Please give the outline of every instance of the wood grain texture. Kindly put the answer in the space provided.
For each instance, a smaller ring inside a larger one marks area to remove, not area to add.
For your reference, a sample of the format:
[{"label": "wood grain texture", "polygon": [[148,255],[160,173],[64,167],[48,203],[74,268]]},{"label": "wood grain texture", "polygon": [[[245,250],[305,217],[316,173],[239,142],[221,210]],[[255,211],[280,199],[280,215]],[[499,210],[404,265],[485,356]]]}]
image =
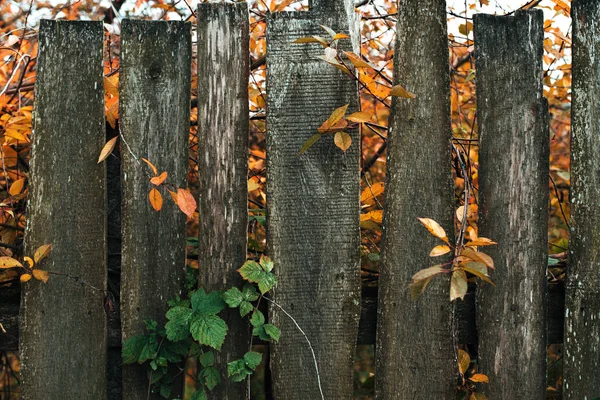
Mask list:
[{"label": "wood grain texture", "polygon": [[[352,145],[345,154],[334,145],[332,135],[325,136],[299,157],[301,147],[336,108],[349,103],[348,114],[359,109],[357,85],[339,71],[314,57],[324,53],[321,45],[291,44],[296,38],[324,34],[319,24],[328,26],[339,32],[349,32],[345,17],[308,13],[276,13],[270,15],[267,24],[267,189],[269,252],[275,264],[278,285],[274,292],[275,300],[297,320],[314,346],[325,397],[329,399],[350,399],[353,391],[353,360],[360,310],[359,247],[359,172],[360,137],[357,129],[348,131],[352,138]],[[280,342],[272,346],[271,363],[275,399],[320,399],[316,373],[310,351],[304,337],[279,309],[271,307],[270,320],[282,329]],[[346,49],[350,47],[347,40],[341,43]]]},{"label": "wood grain texture", "polygon": [[451,174],[451,140],[448,57],[445,2],[440,0],[401,0],[398,7],[397,41],[395,50],[394,71],[395,81],[417,96],[413,99],[394,98],[390,115],[382,256],[379,284],[379,296],[376,373],[376,399],[454,399],[457,370],[452,325],[452,306],[449,295],[449,281],[445,276],[436,277],[417,301],[411,298],[408,285],[413,274],[422,269],[449,259],[432,259],[429,255],[431,248],[441,243],[418,222],[419,217],[432,218],[442,225],[453,242],[453,184]]},{"label": "wood grain texture", "polygon": [[517,11],[513,16],[476,15],[474,21],[476,54],[478,121],[480,136],[480,169],[479,173],[480,195],[480,235],[491,238],[499,244],[485,249],[495,262],[496,269],[491,274],[496,286],[481,285],[478,290],[479,372],[488,375],[490,383],[481,389],[490,399],[545,399],[546,337],[546,272],[549,168],[549,140],[547,104],[542,94],[543,15],[541,10]]},{"label": "wood grain texture", "polygon": [[[188,145],[190,114],[191,41],[190,23],[124,20],[122,26],[121,46],[120,107],[122,170],[122,221],[121,314],[123,340],[145,332],[143,321],[150,318],[164,324],[168,301],[181,293],[185,264],[185,216],[172,201],[169,194],[161,187],[164,203],[162,210],[156,213],[149,203],[148,194],[152,186],[149,181],[152,171],[139,157],[149,159],[160,171],[168,171],[167,182],[178,187],[187,187]],[[123,399],[146,399],[148,380],[143,366],[129,365],[123,367]]]},{"label": "wood grain texture", "polygon": [[573,30],[573,67],[571,169],[572,184],[571,191],[571,237],[569,245],[569,265],[567,277],[566,293],[563,392],[565,399],[592,399],[600,395],[600,380],[598,376],[600,364],[600,209],[597,205],[600,197],[600,177],[597,172],[600,161],[600,130],[598,97],[600,93],[600,61],[596,55],[600,50],[600,4],[596,1],[575,0],[572,4]]},{"label": "wood grain texture", "polygon": [[[197,16],[198,26],[198,134],[199,141],[198,164],[200,182],[199,193],[199,239],[198,260],[200,268],[199,285],[208,291],[225,290],[233,286],[242,287],[244,282],[237,270],[246,260],[248,210],[247,193],[248,165],[247,161],[249,117],[248,111],[249,41],[249,28],[248,7],[246,3],[229,3],[213,4],[207,3],[199,5]],[[231,382],[227,379],[227,363],[242,357],[250,349],[250,333],[247,320],[241,318],[238,309],[227,309],[222,314],[227,323],[230,332],[220,352],[216,353],[216,364],[222,378],[222,383],[209,393],[210,398],[228,400],[243,400],[247,398],[247,384]]]},{"label": "wood grain texture", "polygon": [[53,244],[52,253],[40,268],[79,277],[100,291],[63,276],[51,276],[47,284],[32,280],[23,287],[20,325],[21,399],[59,399],[72,400],[86,398],[100,399],[106,397],[106,316],[103,306],[104,290],[106,283],[106,221],[105,166],[96,162],[105,140],[102,57],[103,53],[103,27],[101,22],[72,22],[43,20],[39,32],[39,57],[37,70],[28,213],[28,221],[25,236],[25,254],[32,255],[37,247],[44,244]]}]

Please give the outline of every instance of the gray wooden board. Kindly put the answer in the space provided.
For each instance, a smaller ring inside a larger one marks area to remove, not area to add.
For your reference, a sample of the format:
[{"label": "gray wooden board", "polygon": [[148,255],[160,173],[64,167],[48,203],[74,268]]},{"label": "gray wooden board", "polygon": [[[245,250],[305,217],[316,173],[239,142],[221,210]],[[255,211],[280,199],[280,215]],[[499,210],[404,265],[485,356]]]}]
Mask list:
[{"label": "gray wooden board", "polygon": [[[199,4],[197,16],[198,26],[198,129],[199,149],[198,153],[199,193],[199,238],[198,260],[200,268],[199,285],[208,291],[225,290],[233,286],[242,288],[243,280],[237,271],[246,260],[248,209],[247,199],[248,155],[248,129],[249,23],[247,3],[230,3],[212,4]],[[222,312],[229,328],[229,333],[221,350],[216,355],[216,364],[223,382],[208,394],[210,398],[228,400],[247,398],[247,384],[228,381],[227,376],[227,363],[243,357],[250,347],[250,333],[247,320],[240,317],[238,308]]]},{"label": "gray wooden board", "polygon": [[547,105],[542,93],[543,15],[541,10],[517,11],[513,16],[476,15],[474,21],[476,54],[478,122],[480,135],[479,205],[480,217],[480,235],[496,241],[498,245],[485,248],[485,252],[493,258],[496,268],[491,274],[496,286],[486,285],[478,289],[479,372],[489,375],[489,384],[482,387],[482,392],[492,399],[546,399],[546,277],[549,165],[549,139]]},{"label": "gray wooden board", "polygon": [[[124,20],[122,24],[121,49],[120,110],[122,173],[122,222],[121,313],[123,339],[145,332],[143,320],[152,319],[164,324],[168,301],[181,293],[185,264],[185,216],[174,203],[166,190],[160,188],[163,198],[162,211],[154,211],[147,196],[152,186],[149,180],[153,172],[140,158],[145,157],[160,170],[169,172],[167,182],[178,187],[187,187],[188,145],[190,121],[191,37],[189,23],[177,22]],[[144,367],[129,365],[123,367],[123,399],[146,399],[148,381]]]},{"label": "gray wooden board", "polygon": [[[106,223],[105,166],[96,162],[105,140],[103,76],[103,27],[101,22],[75,22],[43,20],[40,26],[31,163],[27,229],[25,235],[25,254],[32,257],[36,247],[45,244],[53,244],[52,253],[40,268],[58,273],[69,274],[74,278],[52,275],[47,284],[32,280],[23,286],[20,326],[21,399],[100,399],[106,397],[106,318],[103,302],[106,279]],[[75,278],[80,278],[88,284],[79,283]]]},{"label": "gray wooden board", "polygon": [[600,380],[597,375],[600,368],[600,212],[598,203],[600,196],[600,177],[597,172],[600,161],[600,133],[598,97],[600,93],[600,63],[596,55],[600,48],[600,2],[585,0],[575,0],[572,4],[573,26],[573,66],[571,172],[572,181],[571,194],[571,237],[569,245],[569,263],[566,292],[563,393],[566,399],[592,399],[600,395]]},{"label": "gray wooden board", "polygon": [[[313,35],[327,35],[318,25],[323,24],[337,31],[348,31],[348,23],[339,23],[335,16],[318,16],[311,13],[276,13],[270,15],[267,24],[267,163],[268,245],[278,279],[275,300],[296,319],[314,347],[320,372],[320,377],[326,399],[351,399],[353,387],[353,358],[360,311],[359,250],[359,172],[360,139],[358,130],[349,130],[353,142],[346,154],[334,145],[332,135],[325,136],[302,155],[297,155],[305,141],[309,139],[336,108],[350,103],[349,113],[358,110],[357,85],[339,71],[314,57],[323,54],[323,47],[313,44],[290,44],[297,38]],[[272,347],[271,360],[275,399],[320,399],[315,369],[309,348],[303,336],[289,319],[277,307],[271,307],[271,321],[282,329],[280,342]],[[348,39],[341,45],[349,50]]]},{"label": "gray wooden board", "polygon": [[453,338],[452,320],[453,312],[450,300],[448,274],[435,277],[418,300],[412,300],[408,285],[416,271],[449,261],[449,255],[434,259],[428,256],[432,248],[443,243],[427,232],[417,218],[430,218],[438,222],[446,231],[452,244],[454,235],[453,222],[453,183],[451,175],[451,153],[450,96],[445,2],[437,0],[411,0],[400,2],[398,10],[397,38],[394,61],[394,81],[416,95],[414,99],[394,98],[390,114],[390,129],[388,139],[384,226],[382,245],[382,261],[379,280],[379,298],[376,361],[376,399],[454,399],[457,369],[455,359],[457,338]]}]

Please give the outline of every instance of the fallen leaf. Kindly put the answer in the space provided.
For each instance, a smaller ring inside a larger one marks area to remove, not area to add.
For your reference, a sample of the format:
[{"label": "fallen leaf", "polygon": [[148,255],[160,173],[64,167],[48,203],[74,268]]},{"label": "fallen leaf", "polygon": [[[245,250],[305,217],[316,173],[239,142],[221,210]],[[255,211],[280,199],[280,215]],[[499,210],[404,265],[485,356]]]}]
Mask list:
[{"label": "fallen leaf", "polygon": [[22,178],[17,180],[12,183],[9,189],[9,193],[12,197],[13,196],[20,194],[23,189],[25,182],[25,178]]}]

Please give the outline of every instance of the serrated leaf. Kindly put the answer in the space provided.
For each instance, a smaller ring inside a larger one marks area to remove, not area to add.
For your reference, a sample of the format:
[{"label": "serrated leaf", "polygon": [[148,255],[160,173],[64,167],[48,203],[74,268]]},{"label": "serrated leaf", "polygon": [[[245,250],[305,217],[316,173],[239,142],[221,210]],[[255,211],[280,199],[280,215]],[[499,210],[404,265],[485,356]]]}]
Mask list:
[{"label": "serrated leaf", "polygon": [[446,271],[445,270],[440,263],[439,265],[437,265],[420,270],[412,276],[412,282],[415,283],[424,279],[426,279],[442,273]]},{"label": "serrated leaf", "polygon": [[49,274],[47,271],[36,269],[35,268],[32,272],[34,278],[43,282],[43,283],[47,283],[47,282],[49,278]]},{"label": "serrated leaf", "polygon": [[265,322],[265,318],[263,313],[259,310],[255,310],[251,317],[250,322],[254,327],[258,327],[263,326]]},{"label": "serrated leaf", "polygon": [[252,351],[248,351],[244,356],[244,361],[245,363],[250,369],[255,370],[262,360],[262,354]]},{"label": "serrated leaf", "polygon": [[220,293],[216,291],[211,292],[207,294],[204,289],[200,289],[192,294],[191,299],[191,305],[193,310],[200,314],[217,314],[225,308],[225,303]]},{"label": "serrated leaf", "polygon": [[452,274],[450,289],[450,300],[452,301],[458,298],[463,299],[467,292],[468,284],[466,274],[464,270],[455,270]]},{"label": "serrated leaf", "polygon": [[155,211],[159,211],[162,209],[163,201],[162,196],[159,191],[155,188],[152,188],[149,193],[149,200],[152,207]]},{"label": "serrated leaf", "polygon": [[264,271],[269,272],[271,272],[274,266],[274,264],[272,260],[267,256],[263,255],[261,255],[260,260],[260,264]]},{"label": "serrated leaf", "polygon": [[277,282],[276,278],[274,274],[269,272],[263,272],[258,282],[259,291],[263,294],[267,293],[270,290],[275,286]]},{"label": "serrated leaf", "polygon": [[36,250],[34,254],[34,259],[35,263],[39,263],[41,261],[49,255],[52,249],[52,245],[51,244],[47,244],[39,247]]},{"label": "serrated leaf", "polygon": [[193,338],[201,344],[209,346],[217,350],[220,350],[226,336],[228,329],[227,325],[223,319],[215,315],[209,314],[201,314],[195,313],[192,318],[190,325],[190,332]]},{"label": "serrated leaf", "polygon": [[252,304],[250,302],[246,301],[242,301],[239,308],[240,310],[240,315],[241,317],[245,317],[248,314],[254,310],[254,308]]},{"label": "serrated leaf", "polygon": [[232,376],[233,375],[238,374],[244,371],[246,367],[246,362],[242,359],[237,359],[227,364],[228,376]]},{"label": "serrated leaf", "polygon": [[250,282],[257,283],[260,278],[262,273],[264,272],[261,266],[254,261],[250,260],[246,261],[238,271],[242,277],[246,280]]},{"label": "serrated leaf", "polygon": [[127,339],[123,342],[122,353],[122,360],[123,364],[129,364],[137,362],[140,354],[142,350],[147,343],[148,339],[146,335],[136,335]]},{"label": "serrated leaf", "polygon": [[165,326],[167,337],[171,342],[175,342],[186,339],[189,335],[189,322],[193,312],[192,310],[186,307],[175,307],[168,310],[166,314],[168,321]]},{"label": "serrated leaf", "polygon": [[100,163],[104,161],[112,152],[116,144],[118,137],[119,136],[115,136],[115,137],[107,141],[102,149],[98,159],[97,163]]},{"label": "serrated leaf", "polygon": [[321,138],[322,134],[318,133],[309,138],[303,145],[299,152],[298,151],[298,156],[302,154],[318,141]]},{"label": "serrated leaf", "polygon": [[4,256],[0,257],[0,269],[5,269],[19,267],[23,268],[23,266],[20,262],[13,258],[7,256]]},{"label": "serrated leaf", "polygon": [[204,367],[208,367],[214,365],[215,360],[215,356],[213,351],[207,351],[199,357],[200,364]]},{"label": "serrated leaf", "polygon": [[445,245],[440,245],[436,246],[431,250],[430,255],[431,257],[435,257],[443,255],[448,253],[452,250],[451,249],[449,246]]},{"label": "serrated leaf", "polygon": [[221,378],[219,372],[216,368],[212,366],[204,367],[200,372],[198,377],[201,382],[202,380],[208,389],[208,390],[212,390],[221,382]]},{"label": "serrated leaf", "polygon": [[240,306],[240,305],[243,300],[242,292],[238,289],[238,288],[234,287],[228,290],[224,293],[223,294],[223,300],[226,302],[229,307],[234,308]]},{"label": "serrated leaf", "polygon": [[270,337],[275,341],[278,341],[280,336],[280,332],[279,328],[274,325],[270,324],[265,324],[264,327],[263,327],[266,333]]},{"label": "serrated leaf", "polygon": [[191,218],[196,210],[197,205],[196,201],[194,197],[189,190],[181,188],[177,188],[177,197],[176,204],[184,214]]},{"label": "serrated leaf", "polygon": [[429,218],[417,218],[426,228],[432,235],[440,239],[449,244],[447,235],[444,229],[435,221]]},{"label": "serrated leaf", "polygon": [[337,132],[334,137],[334,144],[343,151],[346,152],[351,145],[352,141],[351,137],[348,133],[344,132]]},{"label": "serrated leaf", "polygon": [[470,381],[480,383],[489,383],[489,378],[484,374],[475,374],[469,378]]},{"label": "serrated leaf", "polygon": [[208,400],[207,397],[206,393],[203,387],[201,387],[193,393],[190,399],[191,400]]},{"label": "serrated leaf", "polygon": [[465,351],[459,348],[458,353],[458,365],[460,373],[464,375],[468,369],[471,360],[469,354]]},{"label": "serrated leaf", "polygon": [[413,99],[411,98],[416,98],[416,94],[412,93],[408,91],[400,85],[396,85],[391,88],[390,95],[396,97],[408,98]]},{"label": "serrated leaf", "polygon": [[24,283],[29,281],[32,277],[32,275],[28,273],[25,273],[20,276],[20,282]]},{"label": "serrated leaf", "polygon": [[167,178],[168,174],[166,171],[164,171],[158,176],[156,176],[150,179],[150,182],[155,185],[158,186],[162,184]]},{"label": "serrated leaf", "polygon": [[244,300],[249,301],[249,302],[258,300],[259,296],[258,292],[256,290],[255,286],[254,286],[250,284],[245,284],[242,290],[242,295],[244,299]]},{"label": "serrated leaf", "polygon": [[265,341],[269,341],[271,339],[269,335],[266,332],[264,328],[264,325],[260,326],[258,326],[253,328],[252,334],[255,336],[258,336],[261,340]]}]

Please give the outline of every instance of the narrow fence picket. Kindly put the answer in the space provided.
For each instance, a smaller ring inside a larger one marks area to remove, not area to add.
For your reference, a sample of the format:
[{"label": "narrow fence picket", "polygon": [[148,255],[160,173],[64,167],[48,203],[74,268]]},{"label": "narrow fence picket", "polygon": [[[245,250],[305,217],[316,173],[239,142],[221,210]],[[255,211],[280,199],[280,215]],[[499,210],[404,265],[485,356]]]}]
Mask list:
[{"label": "narrow fence picket", "polygon": [[572,4],[573,28],[573,61],[571,168],[571,236],[569,244],[569,259],[566,289],[563,391],[565,399],[593,399],[600,396],[600,380],[597,375],[600,367],[600,260],[598,256],[600,244],[600,210],[597,205],[600,197],[600,180],[598,176],[598,166],[600,162],[600,126],[598,122],[599,107],[597,101],[600,91],[600,68],[596,55],[600,48],[600,3],[596,1],[574,0]]},{"label": "narrow fence picket", "polygon": [[480,235],[494,240],[499,244],[485,249],[495,262],[495,269],[491,274],[496,286],[482,285],[478,287],[478,311],[479,359],[478,372],[488,375],[489,383],[481,388],[490,399],[544,399],[546,395],[546,284],[549,163],[549,139],[547,105],[542,93],[543,17],[542,10],[517,11],[513,16],[476,15],[474,19],[477,81],[477,107],[480,141],[479,199],[480,203]]},{"label": "narrow fence picket", "polygon": [[39,56],[35,86],[36,98],[32,144],[28,222],[25,237],[25,254],[31,257],[38,246],[52,243],[52,253],[39,268],[64,275],[51,275],[48,282],[31,281],[23,285],[20,327],[21,399],[59,399],[72,400],[86,398],[100,399],[106,397],[106,317],[103,305],[104,291],[106,284],[106,232],[105,167],[96,163],[105,139],[103,84],[103,26],[101,22],[43,21],[39,29]]},{"label": "narrow fence picket", "polygon": [[[297,38],[315,35],[328,35],[319,25],[327,26],[338,32],[355,32],[355,26],[349,26],[346,16],[317,9],[309,12],[273,13],[268,16],[267,27],[267,205],[269,254],[274,261],[278,282],[274,295],[277,303],[294,318],[306,335],[302,334],[279,307],[270,306],[270,317],[274,324],[282,328],[280,342],[271,346],[271,364],[274,397],[280,399],[320,399],[319,381],[327,399],[349,399],[353,392],[353,362],[360,310],[359,245],[359,174],[360,138],[358,129],[349,130],[353,143],[345,153],[333,144],[333,135],[325,135],[304,153],[298,155],[305,142],[317,133],[317,129],[336,108],[349,104],[348,114],[359,108],[357,84],[335,68],[316,58],[324,53],[321,44],[291,44]],[[311,341],[319,371],[318,377],[307,339]],[[350,51],[349,40],[341,40],[340,47]],[[353,47],[357,49],[358,38],[353,34]]]},{"label": "narrow fence picket", "polygon": [[379,282],[378,323],[376,358],[376,399],[428,398],[445,399],[454,398],[457,369],[452,334],[452,305],[449,294],[449,280],[446,275],[438,276],[430,283],[422,297],[415,301],[411,297],[408,285],[413,274],[422,269],[443,262],[428,256],[431,248],[442,243],[428,233],[417,218],[431,218],[441,224],[453,243],[453,198],[451,170],[451,152],[450,95],[445,3],[438,0],[412,0],[400,2],[398,12],[397,37],[394,62],[394,81],[416,95],[414,99],[394,98],[390,113],[382,259]]},{"label": "narrow fence picket", "polygon": [[[122,222],[121,315],[123,340],[145,332],[144,320],[153,319],[163,325],[168,301],[181,293],[185,264],[185,216],[172,201],[169,193],[162,188],[156,188],[162,193],[163,205],[159,212],[155,211],[149,201],[149,192],[153,186],[149,181],[153,174],[152,170],[141,158],[147,158],[158,170],[158,174],[168,171],[167,182],[177,187],[187,187],[188,143],[190,127],[191,37],[189,23],[126,20],[122,22],[121,45],[120,102],[121,155],[122,159]],[[135,364],[123,366],[123,399],[146,399],[148,382],[144,368]],[[174,394],[182,389],[174,387]]]},{"label": "narrow fence picket", "polygon": [[[200,268],[199,285],[207,291],[224,290],[231,286],[242,287],[243,281],[237,271],[246,260],[248,210],[247,187],[249,116],[248,112],[249,40],[249,26],[248,7],[246,3],[226,4],[207,4],[199,4],[197,16],[198,38],[198,136],[199,216],[198,261]],[[220,352],[216,353],[216,365],[222,377],[222,383],[209,393],[210,398],[228,400],[246,400],[247,384],[228,381],[227,376],[227,362],[241,358],[250,348],[250,332],[247,320],[241,318],[238,309],[224,310],[224,316],[230,331]]]}]

